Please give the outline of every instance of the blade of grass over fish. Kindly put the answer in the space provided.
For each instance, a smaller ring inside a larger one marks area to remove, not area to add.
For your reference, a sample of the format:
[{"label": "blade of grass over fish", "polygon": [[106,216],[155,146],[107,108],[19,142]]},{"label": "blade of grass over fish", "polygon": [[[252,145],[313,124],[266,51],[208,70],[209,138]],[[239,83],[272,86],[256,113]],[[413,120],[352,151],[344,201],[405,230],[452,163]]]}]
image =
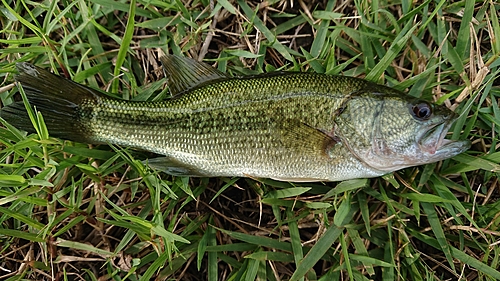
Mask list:
[{"label": "blade of grass over fish", "polygon": [[[19,91],[20,93],[26,110],[30,120],[32,124],[35,129],[38,136],[41,137],[42,135],[42,131],[46,131],[46,126],[44,130],[41,128],[42,124],[39,124],[39,120],[38,116],[30,105],[23,88],[21,87],[20,86]],[[43,126],[45,125],[44,123]]]}]

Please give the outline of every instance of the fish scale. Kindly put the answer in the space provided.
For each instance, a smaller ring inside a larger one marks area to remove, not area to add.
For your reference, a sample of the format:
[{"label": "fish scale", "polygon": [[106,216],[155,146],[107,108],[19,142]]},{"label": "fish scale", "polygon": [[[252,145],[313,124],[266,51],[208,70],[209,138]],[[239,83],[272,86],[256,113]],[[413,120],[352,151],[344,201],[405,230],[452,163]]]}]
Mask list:
[{"label": "fish scale", "polygon": [[[403,168],[437,161],[451,157],[466,150],[471,142],[442,140],[444,134],[456,118],[455,114],[447,109],[408,97],[396,90],[361,79],[312,73],[288,73],[280,72],[255,76],[230,77],[207,65],[185,58],[169,55],[161,58],[173,98],[155,102],[136,102],[111,98],[100,92],[52,74],[40,68],[24,63],[16,65],[21,73],[15,78],[23,87],[32,106],[41,112],[51,135],[71,140],[92,143],[110,143],[142,149],[163,155],[146,161],[150,166],[174,175],[203,176],[243,176],[293,181],[334,181],[364,177],[375,177]],[[1,116],[18,128],[34,132],[22,103],[17,102],[2,109]]]}]

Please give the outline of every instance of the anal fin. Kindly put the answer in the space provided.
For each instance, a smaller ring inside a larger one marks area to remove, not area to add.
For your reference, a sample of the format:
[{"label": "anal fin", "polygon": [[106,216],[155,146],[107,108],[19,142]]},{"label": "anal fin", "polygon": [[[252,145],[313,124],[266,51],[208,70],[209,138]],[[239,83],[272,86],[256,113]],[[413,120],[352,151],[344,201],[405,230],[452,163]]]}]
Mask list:
[{"label": "anal fin", "polygon": [[158,157],[154,158],[148,159],[144,161],[147,165],[156,170],[165,172],[165,173],[176,176],[183,176],[198,177],[207,176],[199,172],[199,169],[196,168],[169,157]]}]

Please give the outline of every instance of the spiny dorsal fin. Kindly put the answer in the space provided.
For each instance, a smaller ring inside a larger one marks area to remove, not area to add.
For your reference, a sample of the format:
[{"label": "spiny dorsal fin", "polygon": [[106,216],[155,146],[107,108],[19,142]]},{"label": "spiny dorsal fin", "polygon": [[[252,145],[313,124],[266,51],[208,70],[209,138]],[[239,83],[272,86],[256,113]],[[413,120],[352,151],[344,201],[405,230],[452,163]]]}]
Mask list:
[{"label": "spiny dorsal fin", "polygon": [[227,75],[208,65],[189,58],[172,55],[166,55],[159,58],[162,64],[166,75],[168,79],[168,85],[172,96],[176,96],[197,86],[205,82],[229,78]]}]

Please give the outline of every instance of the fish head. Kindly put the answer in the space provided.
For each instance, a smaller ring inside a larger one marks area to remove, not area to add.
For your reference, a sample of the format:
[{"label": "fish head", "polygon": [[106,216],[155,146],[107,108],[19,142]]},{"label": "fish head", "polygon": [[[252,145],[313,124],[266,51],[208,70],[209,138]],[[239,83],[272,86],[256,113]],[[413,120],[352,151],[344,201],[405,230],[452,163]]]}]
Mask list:
[{"label": "fish head", "polygon": [[467,150],[470,146],[470,140],[454,141],[445,139],[446,134],[458,116],[453,112],[444,106],[439,106],[419,99],[409,99],[400,94],[380,94],[368,93],[358,95],[347,101],[344,110],[335,119],[336,126],[335,132],[356,158],[371,168],[384,172],[391,172],[408,167],[431,163],[450,158]]}]

